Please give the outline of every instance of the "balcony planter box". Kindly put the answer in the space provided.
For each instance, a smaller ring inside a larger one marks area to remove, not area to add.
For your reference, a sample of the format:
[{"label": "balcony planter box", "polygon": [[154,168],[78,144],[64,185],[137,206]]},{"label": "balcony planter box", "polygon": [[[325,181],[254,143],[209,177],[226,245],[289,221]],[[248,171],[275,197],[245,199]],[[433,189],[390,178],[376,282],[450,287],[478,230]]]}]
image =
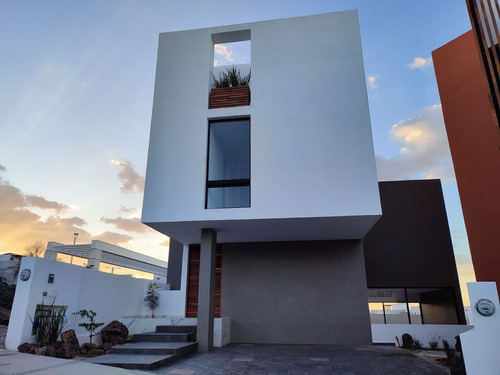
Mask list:
[{"label": "balcony planter box", "polygon": [[248,85],[244,85],[244,86],[214,88],[212,88],[210,93],[209,100],[209,109],[218,108],[223,108],[241,106],[248,106],[250,103],[250,90]]}]

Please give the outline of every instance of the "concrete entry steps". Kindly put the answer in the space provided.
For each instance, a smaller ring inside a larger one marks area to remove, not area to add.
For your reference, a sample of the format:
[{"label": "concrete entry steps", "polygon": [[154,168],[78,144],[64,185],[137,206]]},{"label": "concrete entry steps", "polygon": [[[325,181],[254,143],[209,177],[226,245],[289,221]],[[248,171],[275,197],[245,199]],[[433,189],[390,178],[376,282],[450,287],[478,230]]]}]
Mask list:
[{"label": "concrete entry steps", "polygon": [[192,353],[197,352],[198,346],[196,342],[196,326],[156,326],[156,332],[152,332],[134,335],[134,343],[114,347],[109,355],[94,358],[85,360],[92,363],[136,370],[153,370],[171,363],[180,358]]}]

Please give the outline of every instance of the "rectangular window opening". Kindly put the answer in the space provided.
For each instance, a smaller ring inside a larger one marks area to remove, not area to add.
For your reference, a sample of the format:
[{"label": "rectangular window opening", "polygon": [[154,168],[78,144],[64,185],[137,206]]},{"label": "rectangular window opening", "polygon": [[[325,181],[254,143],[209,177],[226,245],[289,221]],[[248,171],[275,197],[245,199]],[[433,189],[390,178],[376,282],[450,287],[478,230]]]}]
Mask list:
[{"label": "rectangular window opening", "polygon": [[209,134],[206,191],[206,209],[219,208],[229,208],[250,207],[250,119],[221,120],[209,122]]}]

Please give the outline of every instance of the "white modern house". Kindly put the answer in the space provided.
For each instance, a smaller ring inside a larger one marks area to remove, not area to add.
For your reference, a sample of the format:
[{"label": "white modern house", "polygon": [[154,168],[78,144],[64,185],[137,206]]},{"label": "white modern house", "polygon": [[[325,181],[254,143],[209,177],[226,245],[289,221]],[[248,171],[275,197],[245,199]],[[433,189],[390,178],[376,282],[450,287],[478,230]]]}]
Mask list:
[{"label": "white modern house", "polygon": [[[199,291],[194,312],[198,318],[198,339],[201,351],[210,349],[214,309],[223,317],[231,317],[231,342],[290,343],[371,344],[371,339],[362,240],[381,214],[357,12],[349,11],[296,18],[160,34],[158,58],[142,222],[182,243],[187,257],[189,245],[201,244],[199,270]],[[209,109],[215,44],[250,40],[251,46],[251,102]],[[218,284],[222,298],[215,302],[216,243],[222,244],[222,276]]]},{"label": "white modern house", "polygon": [[[196,325],[199,351],[231,343],[331,344],[356,345],[393,342],[406,331],[424,342],[435,332],[450,341],[466,329],[458,278],[440,180],[377,182],[357,11],[344,12],[160,34],[142,222],[171,238],[167,274],[161,262],[99,241],[84,245],[49,244],[46,259],[24,258],[20,271],[32,275],[19,280],[6,344],[9,349],[34,338],[28,314],[34,314],[41,302],[56,302],[71,312],[83,308],[95,310],[103,321],[121,320],[133,335],[154,330],[156,325]],[[213,88],[215,77],[227,68],[214,66],[214,49],[220,44],[242,42],[250,44],[251,60],[236,68],[252,74],[249,85]],[[142,270],[167,279],[170,287],[160,291],[160,306],[153,320],[141,303],[147,281],[97,272],[100,263]],[[93,270],[56,262],[58,253],[85,258]],[[74,316],[69,325],[77,326]]]}]

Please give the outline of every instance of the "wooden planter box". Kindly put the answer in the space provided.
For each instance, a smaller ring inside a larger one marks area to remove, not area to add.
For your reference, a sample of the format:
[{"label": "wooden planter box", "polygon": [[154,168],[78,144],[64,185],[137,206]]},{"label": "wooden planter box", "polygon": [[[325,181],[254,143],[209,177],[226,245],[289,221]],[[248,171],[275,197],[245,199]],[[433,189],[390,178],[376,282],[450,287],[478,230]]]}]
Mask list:
[{"label": "wooden planter box", "polygon": [[241,106],[246,106],[250,105],[250,90],[248,85],[243,86],[214,88],[211,89],[209,99],[209,109],[218,108],[223,108]]}]

